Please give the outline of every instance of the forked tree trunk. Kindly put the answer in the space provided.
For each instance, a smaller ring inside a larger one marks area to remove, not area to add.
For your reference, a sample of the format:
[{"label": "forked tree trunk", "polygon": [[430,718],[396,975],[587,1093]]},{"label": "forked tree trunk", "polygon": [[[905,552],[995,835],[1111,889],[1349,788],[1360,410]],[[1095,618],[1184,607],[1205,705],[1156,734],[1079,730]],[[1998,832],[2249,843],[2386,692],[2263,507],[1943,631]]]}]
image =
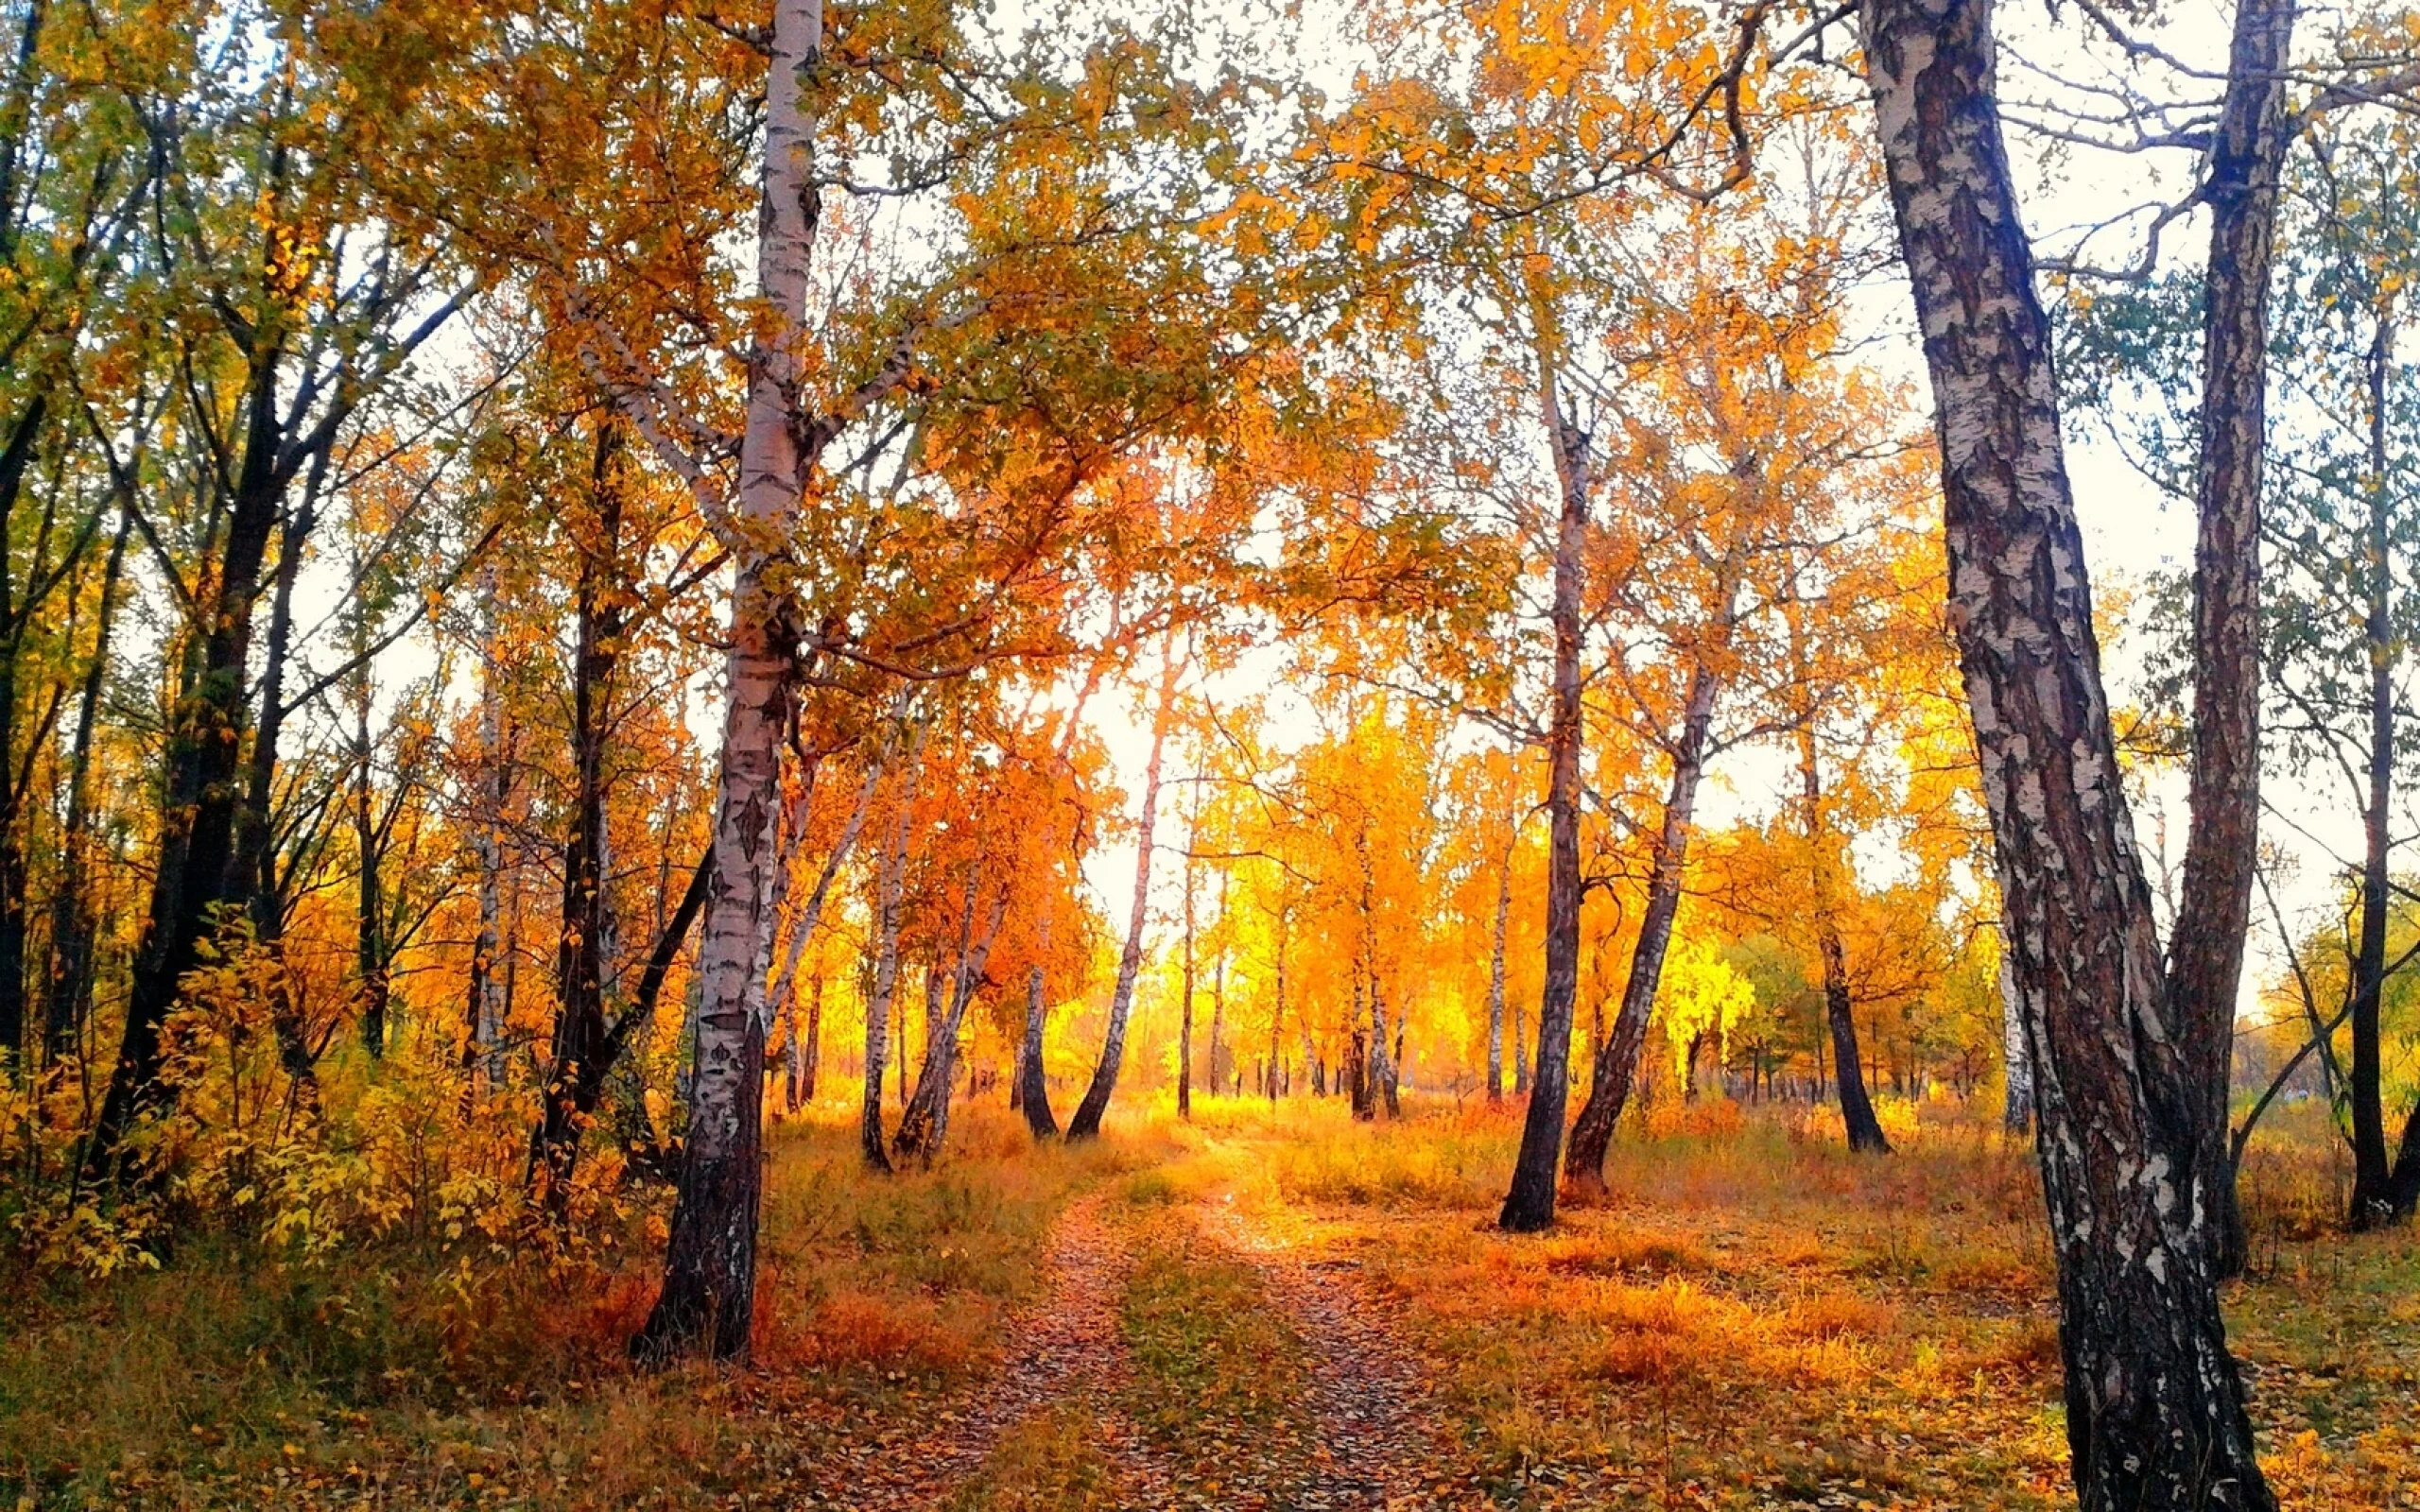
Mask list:
[{"label": "forked tree trunk", "polygon": [[1005,915],[1008,899],[1006,887],[997,890],[982,935],[972,938],[973,914],[982,868],[978,864],[968,885],[958,964],[950,984],[947,1010],[938,1025],[928,1019],[926,1054],[893,1143],[894,1155],[929,1166],[940,1153],[946,1137],[949,1102],[954,1084],[959,1040],[967,1008],[982,980],[988,954]]},{"label": "forked tree trunk", "polygon": [[2040,1160],[2058,1264],[2068,1435],[2079,1498],[2087,1512],[2272,1508],[2219,1310],[2209,1228],[2228,1162],[2210,1131],[2196,1047],[2167,996],[2151,895],[2140,870],[2100,674],[2084,556],[2063,455],[2048,328],[1993,99],[1994,50],[1989,0],[1864,0],[1861,31],[1891,192],[1933,388],[1944,480],[1952,622],[1959,635],[2015,972],[2035,1059]]},{"label": "forked tree trunk", "polygon": [[1174,653],[1172,629],[1163,647],[1163,669],[1154,718],[1138,832],[1134,892],[1128,929],[1112,999],[1101,1057],[1066,1130],[1068,1140],[1080,1141],[1097,1137],[1121,1067],[1130,1010],[1141,963],[1164,746],[1170,725],[1180,663]]},{"label": "forked tree trunk", "polygon": [[1610,1034],[1596,1047],[1589,1096],[1573,1126],[1564,1177],[1576,1191],[1602,1193],[1605,1156],[1632,1089],[1681,900],[1697,794],[1702,779],[1718,689],[1715,674],[1701,661],[1691,669],[1679,741],[1673,748],[1673,771],[1651,869],[1646,906],[1618,1011]]},{"label": "forked tree trunk", "polygon": [[769,551],[802,508],[810,458],[800,448],[798,322],[804,314],[819,195],[813,177],[813,125],[802,105],[805,75],[821,60],[821,0],[777,0],[772,8],[758,249],[758,285],[772,317],[769,335],[750,353],[747,405],[735,496],[736,540],[712,871],[698,971],[700,993],[686,1143],[668,1245],[665,1285],[631,1350],[657,1360],[703,1346],[717,1359],[745,1354],[752,1328],[760,1186],[764,1048],[762,944],[767,936],[784,732],[788,723],[794,647],[780,594],[767,576],[777,566]]},{"label": "forked tree trunk", "polygon": [[293,472],[278,456],[284,441],[279,402],[282,350],[271,344],[255,352],[246,380],[244,454],[230,499],[225,538],[199,576],[203,600],[190,628],[200,662],[177,696],[166,732],[159,845],[147,918],[134,960],[119,1051],[99,1115],[84,1144],[83,1167],[92,1178],[127,1175],[131,1164],[124,1138],[145,1115],[165,1106],[170,1094],[161,1079],[162,1032],[185,974],[194,968],[230,875],[243,732],[248,720],[247,676],[261,572],[280,501]]}]

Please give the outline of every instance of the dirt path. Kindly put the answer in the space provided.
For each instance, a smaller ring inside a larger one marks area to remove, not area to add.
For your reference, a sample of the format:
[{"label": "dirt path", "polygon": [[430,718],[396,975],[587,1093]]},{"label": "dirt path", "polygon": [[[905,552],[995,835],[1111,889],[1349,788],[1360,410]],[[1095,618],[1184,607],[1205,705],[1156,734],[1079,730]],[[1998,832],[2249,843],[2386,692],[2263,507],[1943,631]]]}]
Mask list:
[{"label": "dirt path", "polygon": [[1304,1512],[1394,1512],[1441,1504],[1426,1491],[1442,1447],[1434,1437],[1440,1418],[1420,1372],[1363,1280],[1359,1261],[1329,1253],[1316,1239],[1256,1223],[1230,1200],[1214,1200],[1201,1209],[1203,1233],[1257,1269],[1273,1300],[1286,1310],[1311,1352],[1307,1410],[1312,1435],[1309,1473],[1288,1500]]},{"label": "dirt path", "polygon": [[1132,1373],[1119,1326],[1118,1298],[1132,1263],[1128,1233],[1103,1215],[1103,1194],[1096,1194],[1073,1204],[1055,1224],[1045,1254],[1041,1292],[1006,1325],[1010,1353],[1002,1368],[941,1404],[897,1437],[853,1446],[843,1460],[826,1468],[838,1503],[871,1512],[901,1512],[936,1506],[964,1486],[1015,1427],[1055,1406],[1086,1409],[1099,1431],[1089,1446],[1107,1459],[1120,1486],[1164,1485],[1167,1476],[1117,1404]]}]

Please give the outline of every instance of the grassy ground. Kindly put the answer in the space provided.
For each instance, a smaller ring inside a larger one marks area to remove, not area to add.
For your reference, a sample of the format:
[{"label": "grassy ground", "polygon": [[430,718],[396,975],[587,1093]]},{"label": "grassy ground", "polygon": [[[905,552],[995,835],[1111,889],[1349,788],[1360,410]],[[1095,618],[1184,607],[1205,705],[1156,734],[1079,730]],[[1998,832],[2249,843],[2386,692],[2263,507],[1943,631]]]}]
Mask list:
[{"label": "grassy ground", "polygon": [[997,1321],[1033,1287],[1042,1237],[1063,1204],[1101,1179],[1165,1155],[1155,1135],[1119,1133],[1089,1148],[1034,1150],[1003,1110],[984,1107],[968,1115],[959,1157],[941,1170],[877,1182],[858,1173],[853,1125],[792,1124],[776,1132],[766,1203],[755,1370],[633,1373],[620,1352],[651,1296],[652,1269],[526,1266],[462,1272],[404,1248],[306,1270],[262,1264],[234,1250],[189,1245],[167,1270],[96,1282],[18,1283],[0,1335],[0,1486],[29,1505],[515,1507],[726,1506],[728,1496],[818,1480],[809,1466],[854,1443],[879,1447],[927,1402],[993,1363]]},{"label": "grassy ground", "polygon": [[[653,1282],[647,1267],[449,1271],[405,1248],[297,1271],[196,1242],[164,1272],[93,1283],[15,1281],[0,1306],[0,1505],[601,1507],[846,1503],[849,1455],[905,1463],[1000,1357],[1000,1321],[1035,1289],[1046,1233],[1066,1204],[1092,1191],[1130,1246],[1112,1301],[1128,1369],[1110,1400],[1065,1402],[1017,1426],[949,1503],[952,1512],[1108,1509],[1124,1503],[1103,1428],[1116,1418],[1164,1473],[1217,1505],[1222,1477],[1306,1452],[1311,1347],[1248,1262],[1211,1235],[1244,1230],[1354,1262],[1431,1380],[1450,1427],[1438,1469],[1480,1503],[1510,1506],[2051,1508],[2067,1498],[2050,1275],[2030,1157],[1985,1126],[1944,1117],[1902,1124],[1900,1155],[1859,1160],[1785,1118],[1666,1109],[1651,1139],[1626,1130],[1610,1161],[1611,1194],[1540,1237],[1507,1238],[1491,1228],[1518,1130],[1512,1113],[1432,1105],[1401,1125],[1355,1125],[1335,1107],[1203,1100],[1189,1128],[1153,1112],[1086,1150],[1036,1149],[996,1107],[965,1115],[966,1144],[942,1171],[874,1181],[859,1175],[848,1128],[792,1125],[774,1143],[755,1366],[634,1375],[619,1354]],[[2325,1131],[2282,1125],[2246,1176],[2256,1269],[2226,1300],[2274,1485],[2290,1508],[2420,1509],[2420,1243],[2411,1232],[2348,1240],[2326,1224],[2339,1178]]]},{"label": "grassy ground", "polygon": [[[1609,1164],[1610,1194],[1540,1236],[1510,1239],[1490,1228],[1519,1131],[1510,1113],[1441,1112],[1396,1128],[1351,1125],[1320,1110],[1234,1132],[1259,1151],[1236,1164],[1257,1177],[1253,1198],[1332,1246],[1359,1254],[1443,1377],[1484,1475],[1502,1500],[1676,1506],[1859,1505],[1953,1508],[2041,1508],[2069,1504],[2052,1279],[2031,1155],[1982,1125],[1948,1119],[1914,1124],[1890,1160],[1860,1160],[1778,1119],[1703,1115],[1709,1132],[1617,1143]],[[2248,1183],[2257,1275],[2229,1290],[2226,1308],[2275,1487],[2290,1507],[2420,1509],[2420,1246],[2411,1232],[2350,1240],[2318,1225],[2333,1177],[2322,1133],[2290,1128]]]}]

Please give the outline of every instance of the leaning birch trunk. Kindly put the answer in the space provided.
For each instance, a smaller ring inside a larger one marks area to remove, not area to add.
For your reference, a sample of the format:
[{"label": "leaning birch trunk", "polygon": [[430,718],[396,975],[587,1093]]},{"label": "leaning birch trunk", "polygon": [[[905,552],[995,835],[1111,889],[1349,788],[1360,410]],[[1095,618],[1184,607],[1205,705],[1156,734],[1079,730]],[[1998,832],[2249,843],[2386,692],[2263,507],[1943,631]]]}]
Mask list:
[{"label": "leaning birch trunk", "polygon": [[1604,1191],[1603,1162],[1634,1082],[1679,905],[1718,684],[1712,671],[1702,661],[1692,670],[1685,699],[1681,738],[1674,751],[1674,768],[1651,865],[1647,904],[1613,1030],[1597,1048],[1589,1095],[1572,1127],[1564,1177],[1576,1190],[1598,1193]]},{"label": "leaning birch trunk", "polygon": [[[2197,490],[2192,746],[2188,831],[2176,927],[2169,944],[2168,985],[2174,1011],[2198,1052],[2207,1139],[2228,1145],[2233,1031],[2257,856],[2260,660],[2259,567],[2269,306],[2280,173],[2296,128],[2287,117],[2285,77],[2298,0],[2242,0],[2237,9],[2226,86],[2202,198],[2211,209]],[[2212,1234],[2221,1276],[2238,1273],[2247,1257],[2231,1160]]]},{"label": "leaning birch trunk", "polygon": [[2194,1044],[2167,994],[2151,893],[2142,876],[2101,683],[2083,551],[2063,454],[2049,337],[1997,121],[1989,0],[1864,0],[1862,40],[1893,201],[1934,394],[1945,497],[1951,620],[1960,643],[2014,969],[2034,1060],[2039,1160],[2057,1258],[2067,1425],[2077,1493],[2086,1512],[2272,1508],[2220,1314],[2209,1229],[2227,1168],[2224,1146],[2212,1140]]},{"label": "leaning birch trunk", "polygon": [[1120,1071],[1132,996],[1141,963],[1144,932],[1147,919],[1153,838],[1165,742],[1172,715],[1173,698],[1179,667],[1171,630],[1163,649],[1163,666],[1139,823],[1134,890],[1128,930],[1114,989],[1101,1057],[1065,1133],[1071,1142],[1096,1138]]},{"label": "leaning birch trunk", "polygon": [[704,1346],[718,1359],[745,1353],[752,1327],[760,1185],[763,1043],[761,952],[769,883],[793,648],[779,596],[768,580],[774,546],[803,506],[807,460],[800,451],[798,322],[805,312],[818,192],[811,172],[814,127],[803,105],[804,77],[821,57],[821,0],[773,0],[758,245],[758,282],[772,331],[750,352],[747,404],[735,502],[735,560],[724,681],[724,713],[708,897],[697,968],[700,998],[686,1143],[667,1248],[666,1284],[632,1348],[634,1354],[659,1359]]},{"label": "leaning birch trunk", "polygon": [[1537,1231],[1552,1224],[1567,1094],[1569,1044],[1578,981],[1581,893],[1580,835],[1584,551],[1590,492],[1587,437],[1562,410],[1551,360],[1541,360],[1542,416],[1554,454],[1562,497],[1554,556],[1551,616],[1554,646],[1547,743],[1549,838],[1544,984],[1540,1003],[1535,1085],[1527,1110],[1512,1184],[1498,1219],[1510,1231]]}]

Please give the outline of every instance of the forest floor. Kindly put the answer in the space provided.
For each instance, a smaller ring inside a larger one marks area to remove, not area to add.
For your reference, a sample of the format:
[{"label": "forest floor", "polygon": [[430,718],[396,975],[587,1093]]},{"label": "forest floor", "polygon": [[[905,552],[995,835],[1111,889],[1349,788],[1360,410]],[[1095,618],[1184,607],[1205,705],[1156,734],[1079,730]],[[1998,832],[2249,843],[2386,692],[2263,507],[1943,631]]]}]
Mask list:
[{"label": "forest floor", "polygon": [[[1986,1127],[1950,1116],[1903,1119],[1893,1158],[1854,1160],[1799,1114],[1744,1116],[1728,1105],[1658,1109],[1615,1147],[1609,1194],[1538,1236],[1504,1237],[1490,1224],[1518,1131],[1511,1113],[1439,1103],[1398,1124],[1354,1125],[1333,1106],[1201,1099],[1190,1124],[1139,1115],[1086,1149],[1032,1149],[1000,1108],[977,1106],[942,1168],[882,1181],[860,1175],[840,1120],[790,1124],[776,1136],[754,1362],[746,1369],[632,1373],[616,1349],[648,1299],[647,1265],[499,1278],[403,1253],[314,1272],[195,1245],[162,1272],[75,1286],[22,1282],[0,1302],[0,1483],[26,1507],[934,1508],[957,1512],[1166,1508],[2048,1508],[2067,1503],[2050,1276],[2029,1158]],[[2326,1226],[2340,1178],[2324,1132],[2287,1126],[2247,1173],[2256,1273],[2229,1290],[2228,1314],[2273,1483],[2289,1508],[2420,1509],[2420,1243],[2411,1232],[2348,1239]]]}]

